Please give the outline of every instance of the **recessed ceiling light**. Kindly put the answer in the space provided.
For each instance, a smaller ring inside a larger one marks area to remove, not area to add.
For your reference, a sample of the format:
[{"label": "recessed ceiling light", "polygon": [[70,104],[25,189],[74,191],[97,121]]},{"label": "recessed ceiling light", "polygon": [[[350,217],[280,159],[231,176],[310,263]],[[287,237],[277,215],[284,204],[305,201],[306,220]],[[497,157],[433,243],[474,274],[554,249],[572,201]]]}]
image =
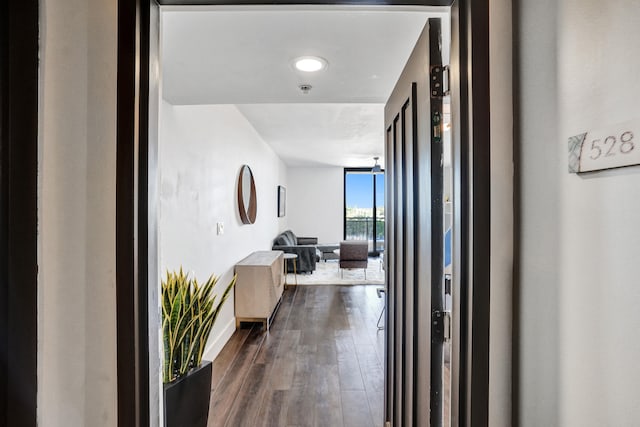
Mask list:
[{"label": "recessed ceiling light", "polygon": [[293,61],[293,65],[297,70],[305,72],[316,72],[322,70],[326,68],[328,64],[326,60],[322,58],[313,56],[306,56],[297,58]]}]

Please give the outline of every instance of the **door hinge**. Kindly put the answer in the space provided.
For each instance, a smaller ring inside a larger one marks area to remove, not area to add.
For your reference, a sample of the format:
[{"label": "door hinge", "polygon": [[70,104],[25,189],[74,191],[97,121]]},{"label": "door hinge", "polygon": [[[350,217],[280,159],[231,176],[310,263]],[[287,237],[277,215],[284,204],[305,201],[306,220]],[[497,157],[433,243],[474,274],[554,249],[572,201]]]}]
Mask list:
[{"label": "door hinge", "polygon": [[449,95],[450,91],[449,80],[449,65],[435,65],[430,68],[430,80],[431,98],[441,98],[445,96]]},{"label": "door hinge", "polygon": [[451,315],[450,311],[442,311],[434,310],[432,313],[432,341],[437,342],[444,343],[449,341],[451,337]]}]

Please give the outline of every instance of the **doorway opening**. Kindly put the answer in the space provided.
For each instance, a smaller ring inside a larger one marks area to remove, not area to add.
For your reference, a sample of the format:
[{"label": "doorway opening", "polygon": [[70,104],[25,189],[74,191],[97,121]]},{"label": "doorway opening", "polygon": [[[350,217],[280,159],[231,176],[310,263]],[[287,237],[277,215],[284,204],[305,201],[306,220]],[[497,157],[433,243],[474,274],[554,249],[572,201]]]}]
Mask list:
[{"label": "doorway opening", "polygon": [[[443,48],[447,64],[449,53],[449,9],[414,8],[401,11],[371,7],[294,9],[282,8],[171,8],[160,9],[161,96],[159,111],[158,173],[159,177],[159,270],[174,269],[181,265],[201,278],[213,273],[221,275],[221,284],[230,281],[236,263],[256,250],[269,247],[277,232],[290,228],[300,235],[317,237],[318,244],[331,244],[348,236],[350,221],[345,218],[344,228],[329,219],[340,215],[341,205],[331,200],[350,200],[350,180],[369,177],[371,198],[384,202],[384,174],[356,174],[354,167],[362,167],[378,156],[383,165],[386,157],[383,108],[429,18],[438,18],[444,27],[434,42]],[[355,392],[346,372],[364,372],[359,384],[364,392],[384,389],[383,374],[384,358],[356,358],[349,364],[340,363],[342,341],[333,338],[324,342],[319,331],[316,342],[308,338],[298,342],[297,352],[309,345],[320,345],[335,362],[341,392]],[[258,211],[256,223],[249,226],[237,222],[234,204],[229,204],[238,168],[248,163],[256,180]],[[234,337],[233,301],[229,301],[215,327],[204,358],[215,358]],[[379,255],[385,240],[382,202],[370,206],[371,227],[356,239],[368,242],[368,252]],[[309,56],[321,57],[325,67],[315,74],[295,69],[295,59]],[[377,426],[382,423],[383,398],[365,397]],[[286,188],[287,204],[284,217],[276,215],[276,188]],[[367,322],[378,337],[376,321],[380,306],[365,319],[345,319],[349,322]],[[392,258],[388,265],[413,268],[400,258]],[[342,393],[342,414],[349,413],[349,398]],[[295,291],[294,304],[306,304],[301,290]],[[289,422],[300,403],[286,406]],[[234,417],[233,405],[215,410]],[[420,87],[420,97],[428,98],[428,87]],[[319,354],[311,350],[306,363],[315,360]],[[338,181],[346,167],[344,188]],[[382,342],[373,338],[369,345],[372,349]],[[377,378],[380,382],[367,384],[367,378]],[[326,323],[317,312],[315,322]],[[290,383],[287,390],[299,396]],[[322,400],[310,405],[328,405]],[[233,391],[218,389],[217,394]],[[336,333],[327,326],[327,334]],[[377,295],[372,287],[368,294]]]},{"label": "doorway opening", "polygon": [[[460,128],[461,154],[456,160],[462,167],[455,179],[461,186],[460,198],[466,203],[456,215],[464,226],[455,241],[464,243],[455,247],[456,255],[471,256],[475,267],[485,254],[488,258],[488,251],[481,250],[483,239],[476,241],[476,234],[485,235],[487,230],[481,230],[475,225],[486,225],[489,204],[483,203],[483,191],[488,189],[488,158],[485,154],[465,148],[468,144],[488,147],[488,131],[475,124],[483,122],[482,118],[488,115],[488,100],[481,87],[488,75],[487,59],[474,54],[488,49],[488,6],[484,3],[469,3],[463,0],[454,3],[452,9],[455,58],[456,65],[464,74],[453,74],[452,85],[460,100],[455,121]],[[143,198],[139,229],[145,229],[147,221],[155,221],[155,215],[147,219],[144,215],[148,206],[150,214],[155,212],[153,201],[155,178],[155,161],[154,108],[148,109],[149,105],[153,106],[158,74],[155,65],[158,49],[153,43],[157,34],[157,5],[153,1],[149,17],[142,13],[142,23],[137,20],[136,8],[119,8],[122,21],[118,32],[124,37],[119,38],[119,76],[124,81],[134,82],[131,87],[119,84],[119,134],[118,140],[119,154],[118,164],[124,167],[128,159],[138,159],[137,142],[129,146],[126,132],[120,133],[137,120],[137,114],[141,114],[140,151],[141,169],[134,168],[135,174],[139,173],[142,185],[149,179],[149,199],[146,198],[146,189],[140,193]],[[460,294],[462,321],[458,322],[455,333],[460,335],[460,360],[461,371],[457,382],[460,392],[458,401],[453,403],[462,419],[486,422],[487,405],[486,398],[486,370],[482,369],[486,361],[486,341],[488,326],[488,293]],[[118,227],[119,234],[127,235],[138,226],[138,218],[126,216],[126,202],[119,210],[123,215]],[[485,289],[488,283],[488,270],[480,268],[471,275],[474,287]],[[119,312],[119,317],[138,316],[142,328],[136,336],[145,337],[145,311],[134,308],[132,313]],[[154,293],[153,287],[147,289],[147,278],[144,274],[140,290],[140,296]],[[119,396],[125,396],[133,388],[123,382],[119,382]],[[462,271],[457,280],[466,282],[468,275],[466,260],[461,266]],[[474,356],[467,365],[467,346],[473,341]],[[120,189],[129,182],[133,188],[136,177],[119,176],[124,178]],[[119,341],[130,341],[133,337],[119,330]],[[145,373],[141,371],[136,374],[136,381],[144,383]],[[136,43],[136,34],[140,34],[141,50],[133,47]],[[470,193],[466,179],[473,181],[475,191]],[[121,418],[139,417],[132,412],[125,412]],[[479,88],[478,96],[470,97],[472,87]],[[144,90],[139,99],[137,92],[130,90],[139,87]],[[474,165],[473,176],[467,174],[470,163]],[[147,118],[152,125],[148,133],[145,127]],[[144,399],[138,399],[142,404],[139,409],[145,413]],[[182,2],[166,0],[163,4],[178,4]],[[145,72],[150,64],[153,71],[149,76]],[[135,72],[140,58],[141,74]],[[147,85],[150,89],[151,97],[145,93]],[[118,258],[128,268],[128,261]],[[150,40],[151,49],[147,52],[146,47]],[[150,17],[151,28],[145,24]],[[436,1],[439,6],[449,3]],[[466,328],[471,324],[475,325],[473,329]],[[468,204],[475,207],[470,212]],[[135,188],[131,194],[139,194]],[[473,311],[474,317],[466,316]],[[130,105],[137,105],[131,111]],[[473,244],[473,251],[467,250]],[[149,283],[155,283],[152,276]],[[136,225],[128,229],[129,224]]]}]

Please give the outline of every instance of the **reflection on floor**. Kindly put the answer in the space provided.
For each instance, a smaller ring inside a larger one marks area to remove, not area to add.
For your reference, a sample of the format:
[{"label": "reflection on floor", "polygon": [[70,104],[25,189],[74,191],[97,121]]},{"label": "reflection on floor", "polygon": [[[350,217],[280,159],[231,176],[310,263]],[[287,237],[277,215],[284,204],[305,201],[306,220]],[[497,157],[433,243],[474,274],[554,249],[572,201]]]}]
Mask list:
[{"label": "reflection on floor", "polygon": [[384,373],[384,332],[376,330],[376,322],[384,301],[376,297],[376,286],[300,286],[285,290],[282,302],[269,333],[262,332],[259,325],[236,331],[214,363],[209,426],[246,427],[263,426],[383,426]]}]

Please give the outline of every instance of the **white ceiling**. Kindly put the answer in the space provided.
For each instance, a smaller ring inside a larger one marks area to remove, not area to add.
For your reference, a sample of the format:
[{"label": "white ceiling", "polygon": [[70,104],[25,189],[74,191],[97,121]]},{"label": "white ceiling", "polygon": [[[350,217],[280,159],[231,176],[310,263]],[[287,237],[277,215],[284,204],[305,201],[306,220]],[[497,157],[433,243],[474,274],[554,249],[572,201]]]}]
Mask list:
[{"label": "white ceiling", "polygon": [[[434,13],[433,9],[414,11],[369,8],[311,9],[288,10],[280,8],[227,9],[165,8],[162,14],[162,54],[163,98],[171,104],[235,104],[262,137],[289,166],[373,166],[373,156],[383,157],[383,113],[384,105],[428,17],[447,17],[445,13]],[[294,58],[307,55],[321,56],[329,62],[328,68],[318,73],[305,73],[294,70],[291,63]],[[298,87],[302,83],[312,84],[313,88],[308,94],[303,94]]]},{"label": "white ceiling", "polygon": [[252,124],[257,131],[286,162],[289,166],[312,166],[327,165],[348,167],[373,166],[373,156],[383,154],[383,134],[384,104],[286,104],[262,104],[238,105],[239,109]]}]

